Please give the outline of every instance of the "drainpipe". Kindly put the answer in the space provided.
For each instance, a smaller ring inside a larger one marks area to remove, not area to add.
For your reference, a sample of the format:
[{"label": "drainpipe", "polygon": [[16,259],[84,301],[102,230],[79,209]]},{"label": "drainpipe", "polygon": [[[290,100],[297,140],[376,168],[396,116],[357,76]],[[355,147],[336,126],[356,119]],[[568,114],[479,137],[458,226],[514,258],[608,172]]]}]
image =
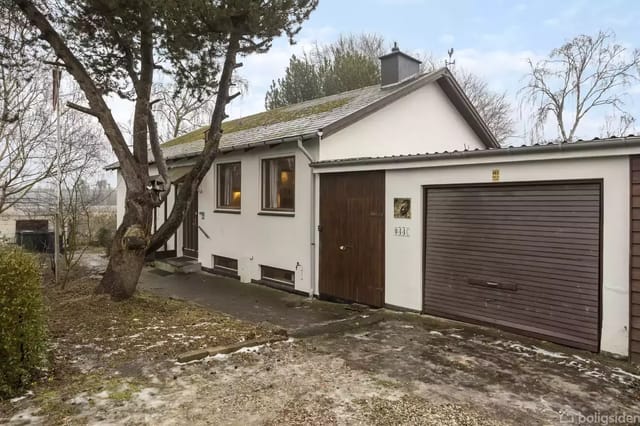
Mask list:
[{"label": "drainpipe", "polygon": [[[311,180],[310,195],[311,199],[310,232],[310,281],[309,298],[313,299],[315,290],[315,249],[316,245],[315,242],[316,238],[315,229],[315,200],[316,196],[315,192],[316,176],[311,170]],[[302,139],[300,138],[297,143],[300,150],[309,161],[310,165],[314,160],[312,156],[302,143]],[[322,135],[322,131],[317,131],[318,141],[319,145]]]}]

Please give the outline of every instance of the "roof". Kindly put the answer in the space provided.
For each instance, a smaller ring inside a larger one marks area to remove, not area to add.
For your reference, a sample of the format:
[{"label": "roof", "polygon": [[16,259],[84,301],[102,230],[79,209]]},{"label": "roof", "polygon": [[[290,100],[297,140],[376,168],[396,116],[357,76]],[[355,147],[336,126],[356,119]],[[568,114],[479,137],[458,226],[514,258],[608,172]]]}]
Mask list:
[{"label": "roof", "polygon": [[[267,111],[222,123],[223,135],[220,142],[219,150],[223,152],[302,139],[315,138],[318,131],[322,131],[325,137],[374,112],[394,101],[430,83],[437,82],[461,114],[478,135],[487,147],[500,147],[495,138],[462,90],[448,69],[443,68],[432,72],[420,75],[397,84],[383,87],[375,85]],[[209,126],[205,126],[162,144],[165,159],[170,160],[196,156],[203,150],[205,134]],[[107,170],[118,168],[118,163],[107,166]]]},{"label": "roof", "polygon": [[578,140],[574,142],[553,142],[528,145],[503,147],[498,149],[485,149],[459,150],[430,153],[373,157],[365,157],[319,161],[310,165],[315,168],[323,168],[341,166],[381,164],[452,159],[457,158],[504,156],[527,154],[561,152],[597,149],[620,148],[638,148],[640,153],[640,135],[630,135],[621,137],[597,138],[589,140]]}]

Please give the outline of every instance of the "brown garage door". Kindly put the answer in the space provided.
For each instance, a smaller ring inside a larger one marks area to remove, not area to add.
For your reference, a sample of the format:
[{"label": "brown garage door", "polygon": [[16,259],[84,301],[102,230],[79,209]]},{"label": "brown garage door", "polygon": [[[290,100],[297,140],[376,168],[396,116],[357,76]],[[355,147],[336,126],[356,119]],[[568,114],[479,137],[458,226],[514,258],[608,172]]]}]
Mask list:
[{"label": "brown garage door", "polygon": [[599,314],[601,187],[599,182],[592,183],[530,184],[435,188],[425,188],[426,216],[424,311],[436,315],[497,325],[566,345],[597,351],[599,347]]}]

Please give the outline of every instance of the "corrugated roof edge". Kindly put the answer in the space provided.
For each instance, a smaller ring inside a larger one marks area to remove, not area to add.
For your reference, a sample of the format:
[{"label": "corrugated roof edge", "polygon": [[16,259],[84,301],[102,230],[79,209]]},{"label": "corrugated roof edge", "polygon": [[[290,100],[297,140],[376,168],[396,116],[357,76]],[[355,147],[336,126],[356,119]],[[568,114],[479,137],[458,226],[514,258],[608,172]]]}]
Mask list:
[{"label": "corrugated roof edge", "polygon": [[317,168],[352,165],[360,165],[425,161],[455,158],[496,156],[528,154],[555,151],[559,152],[607,148],[617,148],[633,146],[640,147],[640,136],[629,135],[624,137],[598,138],[567,143],[554,143],[527,145],[492,149],[481,149],[433,153],[415,154],[392,156],[352,158],[320,161],[312,163],[311,167]]}]

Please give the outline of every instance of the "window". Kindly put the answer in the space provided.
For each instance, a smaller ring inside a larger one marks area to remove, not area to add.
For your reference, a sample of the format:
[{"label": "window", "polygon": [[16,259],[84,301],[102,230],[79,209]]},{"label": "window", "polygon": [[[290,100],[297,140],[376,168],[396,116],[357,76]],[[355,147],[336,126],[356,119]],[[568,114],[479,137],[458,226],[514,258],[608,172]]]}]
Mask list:
[{"label": "window", "polygon": [[268,266],[261,265],[261,280],[266,281],[274,282],[279,284],[294,285],[294,272],[292,271],[282,269]]},{"label": "window", "polygon": [[262,194],[262,208],[265,210],[271,210],[294,211],[295,189],[295,158],[293,156],[281,158],[265,159],[262,162],[262,183],[263,189]]},{"label": "window", "polygon": [[218,164],[217,169],[217,180],[218,184],[217,189],[217,207],[225,209],[240,209],[241,205],[241,163],[239,162]]},{"label": "window", "polygon": [[221,256],[213,255],[213,267],[215,272],[229,273],[237,276],[238,268],[238,263],[237,259],[234,259]]}]

